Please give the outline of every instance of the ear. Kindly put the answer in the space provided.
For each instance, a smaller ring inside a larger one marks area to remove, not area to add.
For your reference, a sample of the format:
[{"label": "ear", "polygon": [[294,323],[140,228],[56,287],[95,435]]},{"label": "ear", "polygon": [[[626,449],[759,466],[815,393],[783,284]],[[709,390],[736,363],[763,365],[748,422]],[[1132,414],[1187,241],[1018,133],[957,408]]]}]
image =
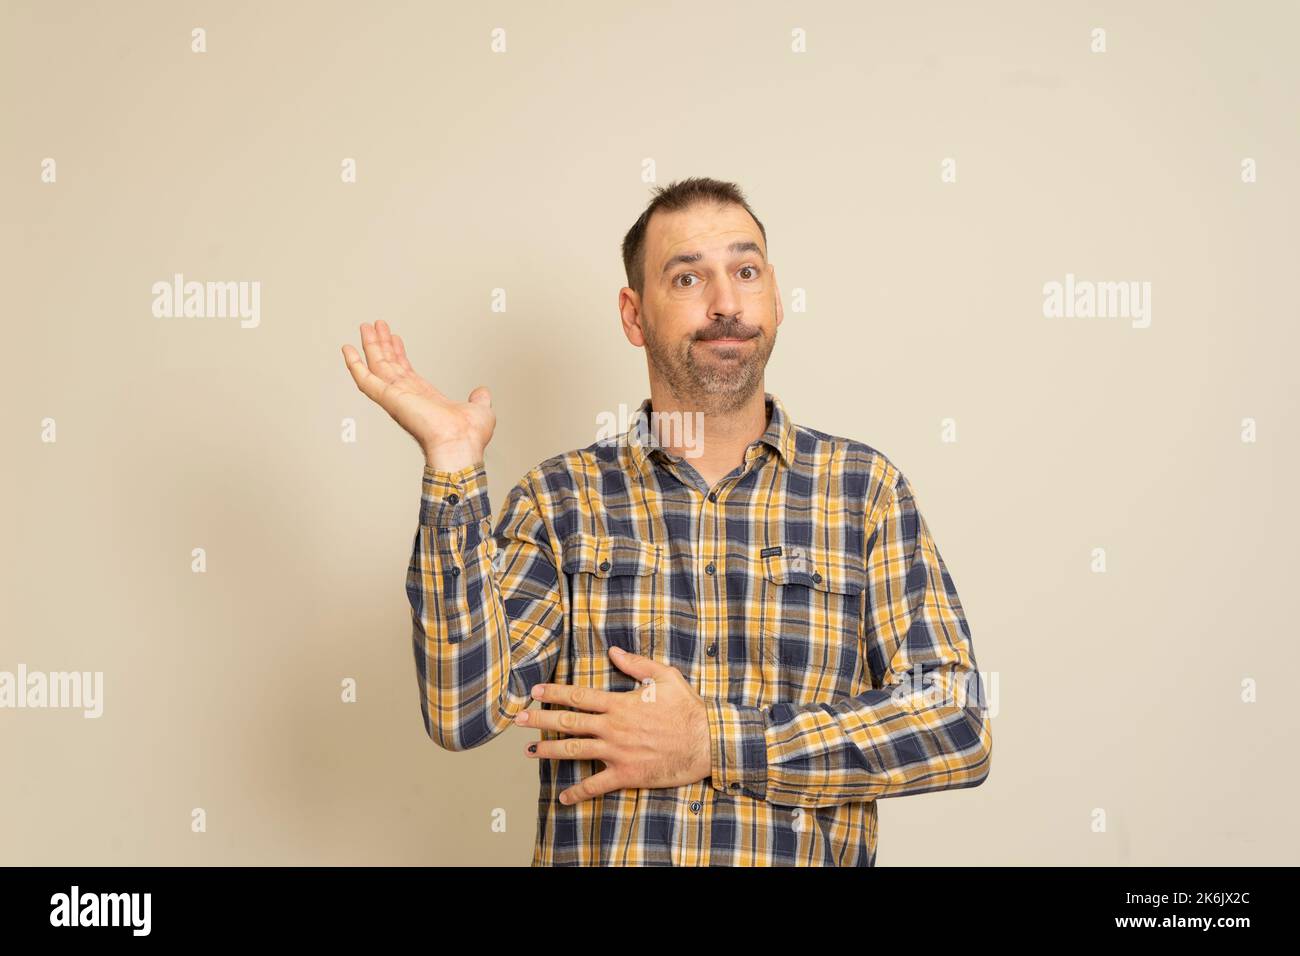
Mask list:
[{"label": "ear", "polygon": [[645,347],[645,338],[641,327],[642,315],[640,298],[634,290],[629,287],[625,287],[620,290],[620,294],[618,307],[620,312],[621,322],[625,335],[631,344],[638,347]]},{"label": "ear", "polygon": [[783,319],[783,304],[781,295],[776,278],[776,270],[774,265],[769,263],[769,267],[772,275],[776,304],[776,325],[779,327]]}]

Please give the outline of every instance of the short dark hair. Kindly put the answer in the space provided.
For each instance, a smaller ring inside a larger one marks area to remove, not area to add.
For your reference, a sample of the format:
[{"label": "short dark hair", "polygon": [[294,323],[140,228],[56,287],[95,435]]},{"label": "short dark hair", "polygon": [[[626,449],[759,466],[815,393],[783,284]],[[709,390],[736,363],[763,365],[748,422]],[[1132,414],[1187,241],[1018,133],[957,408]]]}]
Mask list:
[{"label": "short dark hair", "polygon": [[693,177],[671,183],[668,187],[654,187],[654,197],[624,238],[622,245],[622,255],[628,285],[640,295],[644,292],[645,266],[645,237],[649,221],[656,210],[676,211],[688,208],[698,203],[712,202],[720,205],[733,204],[744,208],[759,227],[765,246],[767,242],[765,229],[747,202],[741,190],[736,184],[705,177]]}]

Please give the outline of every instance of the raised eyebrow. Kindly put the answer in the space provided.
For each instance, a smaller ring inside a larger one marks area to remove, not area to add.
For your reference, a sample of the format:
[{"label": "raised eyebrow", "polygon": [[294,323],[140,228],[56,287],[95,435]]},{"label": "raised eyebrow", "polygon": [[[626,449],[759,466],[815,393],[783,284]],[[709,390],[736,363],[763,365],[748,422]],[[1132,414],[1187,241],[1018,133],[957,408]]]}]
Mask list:
[{"label": "raised eyebrow", "polygon": [[[665,265],[661,274],[666,274],[673,266],[681,264],[693,264],[702,260],[703,254],[699,252],[681,253],[670,258]],[[727,251],[732,254],[753,253],[763,256],[763,250],[757,243],[751,240],[735,241],[727,247]]]}]

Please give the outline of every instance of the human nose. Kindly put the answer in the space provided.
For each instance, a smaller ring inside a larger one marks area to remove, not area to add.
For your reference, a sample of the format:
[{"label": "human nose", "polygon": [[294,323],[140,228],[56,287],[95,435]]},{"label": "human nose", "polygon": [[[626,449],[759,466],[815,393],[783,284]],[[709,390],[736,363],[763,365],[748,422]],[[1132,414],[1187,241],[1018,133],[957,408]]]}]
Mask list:
[{"label": "human nose", "polygon": [[729,278],[712,286],[713,292],[709,307],[709,313],[712,318],[741,318],[741,297],[734,284],[734,280]]}]

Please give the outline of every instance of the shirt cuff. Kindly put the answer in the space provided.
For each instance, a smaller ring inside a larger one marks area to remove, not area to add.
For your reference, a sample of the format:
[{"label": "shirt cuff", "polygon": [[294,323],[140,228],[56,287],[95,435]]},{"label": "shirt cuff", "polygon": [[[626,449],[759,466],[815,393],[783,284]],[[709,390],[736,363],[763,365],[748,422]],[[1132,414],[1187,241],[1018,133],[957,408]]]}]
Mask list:
[{"label": "shirt cuff", "polygon": [[706,701],[711,750],[711,780],[713,788],[732,796],[747,796],[762,800],[766,798],[767,776],[767,757],[766,724],[764,712],[759,708],[734,704],[723,700]]},{"label": "shirt cuff", "polygon": [[426,464],[424,469],[421,500],[420,523],[431,527],[450,528],[479,522],[491,514],[488,496],[488,486],[485,464],[481,462],[456,471],[437,471]]}]

